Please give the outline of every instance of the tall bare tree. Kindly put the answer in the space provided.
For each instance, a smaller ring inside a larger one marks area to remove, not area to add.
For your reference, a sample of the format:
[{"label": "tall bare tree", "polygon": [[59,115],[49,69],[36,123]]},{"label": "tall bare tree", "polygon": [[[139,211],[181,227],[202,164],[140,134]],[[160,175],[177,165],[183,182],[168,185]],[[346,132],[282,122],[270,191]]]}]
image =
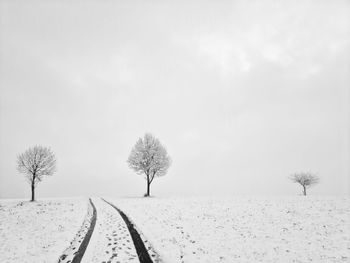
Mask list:
[{"label": "tall bare tree", "polygon": [[27,179],[31,186],[31,201],[35,201],[35,188],[37,184],[43,180],[44,176],[52,176],[56,169],[56,159],[54,154],[50,148],[39,146],[35,146],[28,149],[17,157],[17,169],[20,173],[24,173]]},{"label": "tall bare tree", "polygon": [[147,192],[144,196],[150,196],[150,186],[153,181],[155,177],[164,176],[167,172],[171,164],[171,159],[166,150],[159,140],[149,133],[146,133],[143,139],[139,138],[132,150],[127,161],[130,168],[134,170],[138,174],[144,174],[147,182]]},{"label": "tall bare tree", "polygon": [[290,179],[295,183],[299,183],[303,188],[303,195],[306,196],[306,189],[318,183],[319,182],[319,178],[315,175],[310,173],[301,172],[303,173],[297,173],[290,176]]}]

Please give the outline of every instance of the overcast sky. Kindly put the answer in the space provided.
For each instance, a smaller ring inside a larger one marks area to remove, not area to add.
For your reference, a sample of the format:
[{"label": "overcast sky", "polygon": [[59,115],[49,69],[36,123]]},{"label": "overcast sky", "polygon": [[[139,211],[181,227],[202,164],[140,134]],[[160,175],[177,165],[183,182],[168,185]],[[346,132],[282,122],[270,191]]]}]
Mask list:
[{"label": "overcast sky", "polygon": [[30,198],[30,188],[23,176],[16,171],[16,156],[29,147],[38,144],[51,147],[57,157],[57,173],[37,186],[38,197],[92,195],[141,196],[146,190],[146,181],[128,168],[126,161],[135,141],[146,132],[152,132],[166,147],[173,161],[167,176],[154,180],[151,190],[155,196],[211,194],[294,195],[301,193],[301,188],[286,179],[292,173],[302,171],[315,172],[322,181],[309,192],[315,195],[350,194],[350,1],[104,1],[0,1],[0,198]]}]

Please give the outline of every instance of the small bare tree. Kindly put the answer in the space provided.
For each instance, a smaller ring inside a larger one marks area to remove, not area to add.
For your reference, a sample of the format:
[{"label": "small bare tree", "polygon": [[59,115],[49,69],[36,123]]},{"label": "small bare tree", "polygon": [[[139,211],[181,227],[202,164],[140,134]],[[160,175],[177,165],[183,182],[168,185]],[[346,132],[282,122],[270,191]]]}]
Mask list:
[{"label": "small bare tree", "polygon": [[22,154],[18,155],[17,162],[17,169],[20,173],[24,173],[27,179],[31,186],[31,201],[35,201],[35,188],[37,184],[42,181],[44,176],[52,176],[56,169],[56,161],[54,153],[52,152],[50,148],[39,146],[35,146],[28,149]]},{"label": "small bare tree", "polygon": [[160,142],[157,138],[155,138],[152,134],[146,133],[143,139],[139,138],[132,150],[129,157],[127,161],[130,168],[134,170],[138,174],[144,174],[147,182],[147,192],[144,196],[150,196],[150,186],[155,177],[164,176],[171,164],[171,160],[164,146]]},{"label": "small bare tree", "polygon": [[303,188],[303,195],[306,196],[306,189],[318,183],[319,182],[319,178],[317,176],[310,173],[307,173],[303,172],[301,173],[297,173],[290,176],[290,179],[295,183],[299,183]]}]

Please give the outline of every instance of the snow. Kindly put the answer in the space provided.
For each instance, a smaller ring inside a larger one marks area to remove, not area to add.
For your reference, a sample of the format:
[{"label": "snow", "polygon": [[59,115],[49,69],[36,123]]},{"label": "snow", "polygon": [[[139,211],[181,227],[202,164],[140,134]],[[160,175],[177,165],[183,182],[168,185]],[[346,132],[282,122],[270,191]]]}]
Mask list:
[{"label": "snow", "polygon": [[57,262],[61,254],[69,245],[80,228],[87,210],[87,199],[83,198],[59,199],[45,199],[33,202],[14,200],[0,200],[0,262]]},{"label": "snow", "polygon": [[[163,261],[168,263],[183,262],[316,262],[350,262],[350,197],[329,197],[297,196],[295,197],[234,197],[220,198],[216,197],[188,198],[131,198],[107,199],[123,211],[135,225],[149,251],[155,262]],[[75,245],[84,233],[91,217],[87,198],[78,198],[74,199],[47,199],[34,202],[15,200],[0,200],[0,262],[57,262],[62,253],[71,250],[70,246]],[[83,258],[83,262],[138,262],[136,251],[126,225],[117,211],[99,198],[93,198],[97,213],[96,225],[89,244]]]},{"label": "snow", "polygon": [[[81,256],[84,252],[83,251],[84,248],[80,248],[83,243],[83,242],[87,235],[89,235],[89,231],[93,231],[94,227],[93,226],[96,219],[96,213],[91,203],[89,201],[89,206],[83,222],[79,230],[76,234],[74,238],[71,242],[69,247],[67,247],[60,257],[58,263],[69,263],[73,261],[77,253],[81,253]],[[80,251],[78,250],[83,249]]]},{"label": "snow", "polygon": [[246,197],[212,198],[142,198],[114,199],[113,203],[123,210],[128,217],[135,223],[144,236],[146,236],[165,262],[300,262],[350,262],[350,197],[327,197],[297,196],[295,197]]},{"label": "snow", "polygon": [[94,198],[92,199],[97,211],[97,222],[89,244],[83,258],[82,263],[107,262],[139,262],[137,254],[127,227],[123,220],[117,211],[99,198]]}]

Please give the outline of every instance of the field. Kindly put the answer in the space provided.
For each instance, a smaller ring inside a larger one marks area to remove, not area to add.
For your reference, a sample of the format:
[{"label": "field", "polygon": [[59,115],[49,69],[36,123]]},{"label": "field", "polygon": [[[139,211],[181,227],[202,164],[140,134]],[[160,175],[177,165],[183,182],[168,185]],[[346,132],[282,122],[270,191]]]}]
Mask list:
[{"label": "field", "polygon": [[114,203],[124,210],[150,241],[166,262],[328,262],[350,262],[350,198],[321,198],[297,196],[298,197],[264,198],[259,197],[253,198],[246,197],[234,198],[207,198],[163,199],[154,198],[144,199],[124,199],[114,200]]},{"label": "field", "polygon": [[10,200],[0,200],[0,262],[4,263],[7,262],[56,262],[63,251],[70,243],[80,228],[87,210],[87,203],[85,198],[77,198],[75,199],[47,199],[34,202]]},{"label": "field", "polygon": [[[350,262],[350,197],[311,197],[295,196],[297,197],[239,197],[217,198],[212,197],[190,198],[105,198],[124,212],[135,225],[144,242],[152,246],[159,256],[158,262],[313,262]],[[77,198],[75,199],[47,199],[32,203],[15,200],[0,200],[0,262],[56,262],[77,234],[87,216],[88,198]],[[132,242],[126,231],[126,227],[116,211],[98,198],[93,198],[97,212],[96,227],[82,262],[103,262],[99,259],[108,256],[114,263],[111,252],[118,250],[119,259],[136,261],[134,248],[130,246]],[[127,244],[128,251],[123,251],[123,247],[116,244],[114,251],[107,241],[113,238]]]}]

